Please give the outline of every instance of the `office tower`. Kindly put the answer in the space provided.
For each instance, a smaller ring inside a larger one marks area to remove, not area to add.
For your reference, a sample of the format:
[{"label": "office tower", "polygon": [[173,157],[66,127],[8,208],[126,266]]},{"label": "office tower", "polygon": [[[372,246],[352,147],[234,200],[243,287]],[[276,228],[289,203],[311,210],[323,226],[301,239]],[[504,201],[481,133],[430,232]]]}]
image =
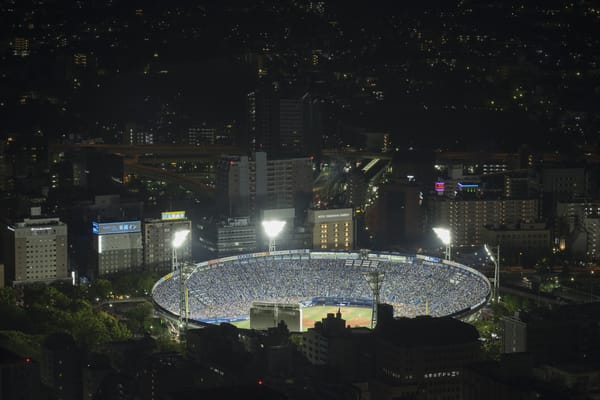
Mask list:
[{"label": "office tower", "polygon": [[201,125],[188,128],[188,144],[195,146],[200,146],[210,144],[215,144],[217,135],[217,129],[214,127],[207,126],[206,122],[201,124]]},{"label": "office tower", "polygon": [[247,95],[247,128],[249,136],[249,149],[256,151],[266,151],[271,154],[316,154],[320,149],[321,118],[319,102],[313,99],[311,93],[293,88],[281,87],[276,81],[270,85],[263,85]]},{"label": "office tower", "polygon": [[[191,230],[191,221],[185,217],[185,211],[171,211],[162,213],[161,219],[149,219],[145,221],[143,229],[144,231],[143,239],[144,247],[144,264],[146,270],[166,274],[172,270],[172,241],[174,233],[181,230]],[[178,261],[182,262],[191,259],[192,238],[190,236],[177,251]]]},{"label": "office tower", "polygon": [[6,271],[6,282],[17,284],[32,282],[48,282],[63,279],[68,279],[67,246],[67,226],[57,218],[27,218],[20,222],[8,225],[3,229],[7,232]]},{"label": "office tower", "polygon": [[379,246],[388,246],[400,243],[405,243],[417,240],[423,235],[425,222],[422,207],[422,193],[418,185],[411,183],[386,184],[379,187],[379,197],[375,202],[374,206],[367,209],[367,218],[370,231],[372,230],[375,241]]},{"label": "office tower", "polygon": [[122,222],[109,222],[105,223],[93,222],[92,227],[93,238],[92,240],[94,275],[98,277],[105,276],[121,272],[126,272],[140,270],[143,263],[143,255],[141,225],[141,221],[124,221]]},{"label": "office tower", "polygon": [[485,226],[499,226],[518,223],[533,223],[538,221],[538,199],[500,199],[470,199],[466,200],[460,199],[440,199],[430,202],[432,226],[446,226],[451,230],[453,245],[471,245],[484,243],[482,235]]},{"label": "office tower", "polygon": [[259,211],[263,209],[296,208],[296,215],[302,215],[310,202],[312,194],[312,160],[308,158],[267,159],[267,154],[263,152],[256,152],[253,159],[246,156],[224,156],[217,164],[216,189],[217,203],[219,212],[224,215],[234,217],[258,216]]}]

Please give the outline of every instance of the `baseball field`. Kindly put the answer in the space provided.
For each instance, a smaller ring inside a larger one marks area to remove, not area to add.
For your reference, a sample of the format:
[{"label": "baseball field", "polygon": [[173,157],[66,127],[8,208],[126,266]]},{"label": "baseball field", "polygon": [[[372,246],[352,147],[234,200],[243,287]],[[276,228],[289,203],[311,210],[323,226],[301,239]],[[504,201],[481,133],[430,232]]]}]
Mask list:
[{"label": "baseball field", "polygon": [[[370,327],[372,314],[371,308],[342,306],[343,307],[339,307],[343,319],[346,320],[346,326],[357,327]],[[304,330],[314,326],[314,323],[326,317],[328,313],[336,314],[338,310],[338,306],[313,306],[302,308],[302,325]],[[237,327],[245,329],[249,329],[251,321],[247,320],[232,323]]]}]

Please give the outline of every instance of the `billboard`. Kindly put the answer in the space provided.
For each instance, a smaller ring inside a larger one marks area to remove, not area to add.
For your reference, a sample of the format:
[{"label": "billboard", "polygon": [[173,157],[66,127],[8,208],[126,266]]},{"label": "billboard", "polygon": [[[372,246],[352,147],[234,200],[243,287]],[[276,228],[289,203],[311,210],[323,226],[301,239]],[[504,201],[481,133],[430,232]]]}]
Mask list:
[{"label": "billboard", "polygon": [[167,211],[161,213],[161,219],[164,220],[175,220],[184,219],[186,218],[185,213],[185,211]]},{"label": "billboard", "polygon": [[141,221],[125,221],[121,222],[114,222],[104,223],[92,222],[92,232],[98,235],[117,234],[130,233],[141,232]]},{"label": "billboard", "polygon": [[299,304],[295,303],[276,303],[254,302],[250,310],[250,329],[263,330],[276,327],[280,321],[284,321],[286,325],[291,332],[302,332],[302,311]]}]

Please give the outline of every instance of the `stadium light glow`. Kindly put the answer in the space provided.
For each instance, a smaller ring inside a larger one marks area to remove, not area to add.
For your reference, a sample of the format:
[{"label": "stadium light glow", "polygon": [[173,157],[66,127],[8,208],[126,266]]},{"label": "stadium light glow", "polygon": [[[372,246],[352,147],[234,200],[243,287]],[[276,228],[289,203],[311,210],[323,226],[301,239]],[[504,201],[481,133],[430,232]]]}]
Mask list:
[{"label": "stadium light glow", "polygon": [[262,221],[262,225],[265,231],[266,235],[270,238],[275,238],[280,234],[284,227],[286,223],[285,221],[277,220],[264,220],[266,221]]},{"label": "stadium light glow", "polygon": [[436,227],[437,228],[433,228],[433,230],[438,237],[442,242],[443,244],[448,245],[451,243],[451,238],[450,231],[449,229]]},{"label": "stadium light glow", "polygon": [[190,230],[185,229],[187,230],[181,230],[174,232],[173,238],[172,241],[172,246],[175,248],[180,248],[185,241],[190,231]]},{"label": "stadium light glow", "polygon": [[434,227],[433,230],[434,232],[446,247],[446,252],[445,257],[447,260],[451,260],[451,233],[449,229],[445,228],[438,227]]},{"label": "stadium light glow", "polygon": [[276,237],[281,233],[283,229],[286,224],[286,221],[280,220],[263,220],[262,225],[265,233],[269,239],[269,251],[271,252],[276,250],[275,241]]}]

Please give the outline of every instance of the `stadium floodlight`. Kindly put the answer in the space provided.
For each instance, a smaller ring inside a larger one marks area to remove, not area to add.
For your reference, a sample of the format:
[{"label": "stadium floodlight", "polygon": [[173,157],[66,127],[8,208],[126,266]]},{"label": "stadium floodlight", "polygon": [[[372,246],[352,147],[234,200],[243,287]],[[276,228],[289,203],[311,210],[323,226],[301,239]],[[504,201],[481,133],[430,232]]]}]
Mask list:
[{"label": "stadium floodlight", "polygon": [[436,227],[432,229],[434,232],[446,247],[446,252],[445,257],[447,260],[451,260],[451,234],[450,230],[446,228]]},{"label": "stadium floodlight", "polygon": [[275,240],[282,231],[285,225],[286,225],[286,221],[280,220],[263,220],[262,225],[265,233],[269,239],[269,252],[272,252],[276,250]]},{"label": "stadium floodlight", "polygon": [[187,310],[185,298],[185,285],[183,271],[182,267],[179,265],[177,257],[177,249],[181,247],[187,238],[190,232],[189,229],[174,231],[171,243],[172,247],[172,271],[179,270],[179,299],[180,297],[179,306],[179,320],[180,340],[184,340],[184,332],[187,327]]},{"label": "stadium floodlight", "polygon": [[489,247],[485,243],[484,248],[488,256],[494,264],[494,282],[493,291],[494,301],[497,302],[499,301],[499,285],[500,277],[499,273],[500,253],[500,247],[498,244],[496,247],[496,255],[494,255]]},{"label": "stadium floodlight", "polygon": [[190,232],[190,230],[186,229],[183,230],[175,231],[173,236],[172,243],[172,247],[175,248],[180,248],[185,241],[187,237]]}]

